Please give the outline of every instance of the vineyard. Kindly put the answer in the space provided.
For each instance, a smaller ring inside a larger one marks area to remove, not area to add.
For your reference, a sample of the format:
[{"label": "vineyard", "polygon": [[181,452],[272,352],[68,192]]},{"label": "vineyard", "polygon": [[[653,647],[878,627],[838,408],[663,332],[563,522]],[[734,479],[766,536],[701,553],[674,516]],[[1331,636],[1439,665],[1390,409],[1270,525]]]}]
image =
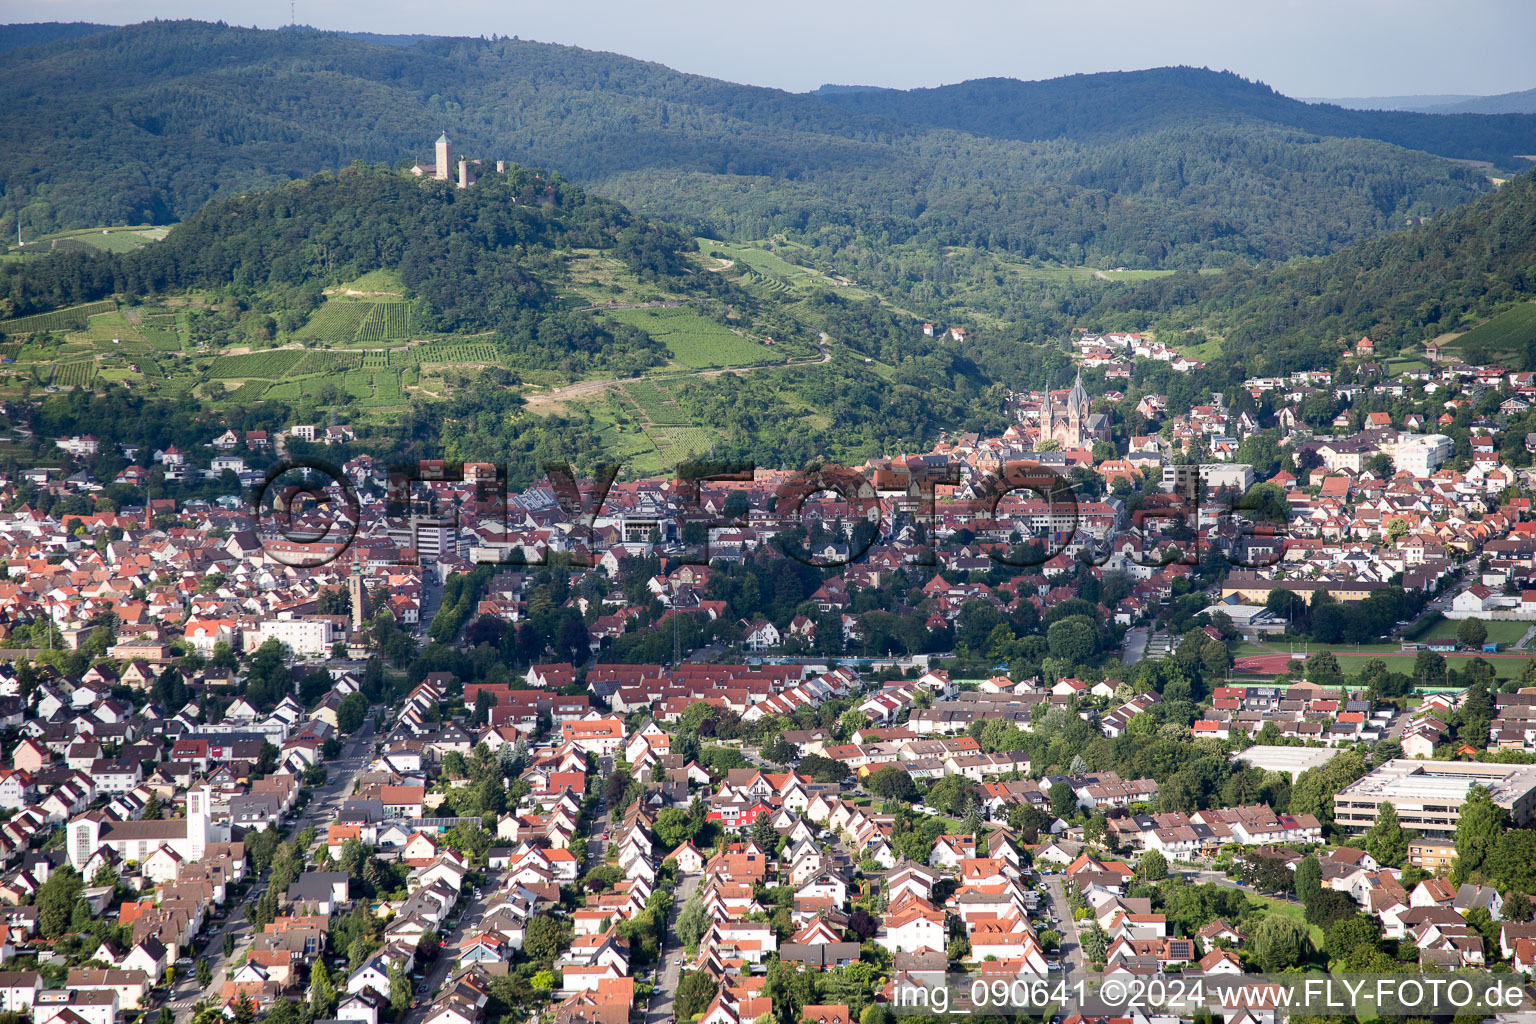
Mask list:
[{"label": "vineyard", "polygon": [[410,308],[407,302],[380,302],[373,304],[372,310],[359,327],[356,339],[361,342],[375,342],[408,338],[410,330]]},{"label": "vineyard", "polygon": [[294,366],[309,353],[298,350],[271,350],[262,352],[231,356],[224,356],[214,360],[206,375],[216,380],[229,379],[258,378],[270,380],[279,380],[289,375]]},{"label": "vineyard", "polygon": [[651,424],[658,426],[672,426],[685,427],[690,425],[690,421],[673,399],[671,395],[655,384],[647,381],[636,381],[624,384],[622,391],[634,404]]},{"label": "vineyard", "polygon": [[88,386],[95,375],[96,366],[92,360],[80,361],[56,364],[52,377],[52,384],[59,387],[65,387]]},{"label": "vineyard", "polygon": [[330,345],[342,345],[354,343],[373,343],[407,338],[410,331],[410,304],[404,301],[378,302],[332,299],[324,303],[294,336],[297,340],[311,340]]},{"label": "vineyard", "polygon": [[320,350],[313,350],[305,353],[289,372],[288,376],[304,376],[333,373],[356,369],[361,365],[361,356],[356,353],[339,352]]},{"label": "vineyard", "polygon": [[418,364],[495,364],[501,361],[500,354],[495,346],[488,343],[458,342],[440,342],[409,349],[409,357]]},{"label": "vineyard", "polygon": [[114,311],[117,307],[113,300],[105,300],[100,302],[90,303],[36,315],[0,321],[0,333],[10,336],[47,331],[56,331],[86,328],[90,316],[101,313]]},{"label": "vineyard", "polygon": [[690,368],[702,368],[780,362],[781,356],[769,347],[741,336],[690,308],[645,308],[614,311],[605,315],[640,329],[665,345],[677,363]]},{"label": "vineyard", "polygon": [[1536,303],[1525,303],[1514,307],[1474,328],[1456,339],[1456,344],[1464,354],[1470,349],[1475,350],[1475,359],[1508,358],[1523,351],[1526,345],[1536,337]]}]

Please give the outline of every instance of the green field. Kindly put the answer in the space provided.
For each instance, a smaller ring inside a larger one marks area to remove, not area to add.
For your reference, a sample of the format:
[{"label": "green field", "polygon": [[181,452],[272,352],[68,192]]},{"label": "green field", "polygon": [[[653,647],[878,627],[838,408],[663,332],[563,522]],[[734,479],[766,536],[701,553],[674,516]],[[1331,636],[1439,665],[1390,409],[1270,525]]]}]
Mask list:
[{"label": "green field", "polygon": [[667,347],[675,362],[684,367],[697,368],[736,366],[780,362],[784,356],[772,348],[738,335],[690,307],[618,310],[606,313],[607,317],[639,328]]},{"label": "green field", "polygon": [[324,303],[293,336],[296,340],[317,342],[326,345],[347,345],[357,343],[375,343],[409,338],[411,326],[410,303],[402,301],[373,301],[333,298]]},{"label": "green field", "polygon": [[1497,358],[1521,351],[1531,341],[1536,339],[1536,302],[1528,302],[1517,306],[1479,325],[1455,339],[1457,346],[1465,352],[1470,346],[1481,349],[1491,356]]},{"label": "green field", "polygon": [[[1487,630],[1487,639],[1500,645],[1501,650],[1512,646],[1522,638],[1530,623],[1515,621],[1493,620],[1482,620]],[[1432,617],[1415,630],[1406,638],[1416,641],[1423,641],[1433,639],[1454,639],[1461,621],[1441,617]]]},{"label": "green field", "polygon": [[[1493,667],[1495,676],[1500,679],[1519,678],[1528,658],[1501,656],[1485,658]],[[1341,668],[1346,675],[1358,673],[1372,657],[1380,656],[1371,654],[1347,655],[1341,653],[1336,656]],[[1384,658],[1390,670],[1411,676],[1415,654],[1405,653]],[[1445,655],[1447,666],[1460,670],[1466,668],[1464,663],[1480,656],[1474,653]]]}]

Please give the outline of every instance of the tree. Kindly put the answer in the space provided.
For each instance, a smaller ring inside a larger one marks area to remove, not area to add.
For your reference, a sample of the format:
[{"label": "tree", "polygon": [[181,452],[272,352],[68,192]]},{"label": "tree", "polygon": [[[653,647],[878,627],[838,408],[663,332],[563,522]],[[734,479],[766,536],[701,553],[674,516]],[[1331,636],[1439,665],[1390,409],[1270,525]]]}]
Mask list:
[{"label": "tree", "polygon": [[69,929],[77,901],[84,886],[83,879],[73,867],[65,865],[51,870],[46,881],[38,890],[35,900],[38,912],[38,929],[45,938],[54,938],[63,934]]},{"label": "tree", "polygon": [[1263,918],[1252,932],[1251,947],[1265,973],[1275,973],[1290,967],[1299,966],[1305,958],[1307,947],[1307,934],[1304,926],[1291,918],[1274,914]]},{"label": "tree", "polygon": [[1453,869],[1453,879],[1459,883],[1483,865],[1493,850],[1506,823],[1507,813],[1492,801],[1489,791],[1483,786],[1472,786],[1462,804],[1455,834],[1455,844],[1458,856]]},{"label": "tree", "polygon": [[1332,922],[1325,931],[1324,949],[1331,960],[1345,960],[1357,952],[1360,947],[1365,946],[1373,950],[1377,949],[1380,930],[1374,921],[1362,914],[1356,913]]},{"label": "tree", "polygon": [[1376,821],[1366,833],[1366,846],[1369,853],[1384,867],[1399,865],[1406,856],[1409,838],[1407,832],[1401,827],[1394,805],[1384,800],[1378,807]]},{"label": "tree", "polygon": [[532,961],[539,962],[553,961],[564,948],[564,930],[561,923],[546,913],[531,918],[525,930],[524,950]]},{"label": "tree", "polygon": [[908,803],[915,802],[919,795],[916,785],[906,771],[893,765],[886,765],[872,775],[868,781],[867,785],[871,792],[887,800]]},{"label": "tree", "polygon": [[1525,892],[1517,890],[1509,895],[1505,901],[1502,914],[1504,920],[1522,923],[1527,922],[1531,919],[1533,911],[1531,900]]},{"label": "tree", "polygon": [[1157,850],[1151,850],[1144,854],[1138,863],[1137,872],[1140,877],[1147,881],[1158,881],[1168,877],[1168,864],[1165,856]]},{"label": "tree", "polygon": [[1462,646],[1473,649],[1480,649],[1487,638],[1488,632],[1486,625],[1480,620],[1475,618],[1468,618],[1460,622],[1456,630],[1456,638]]},{"label": "tree", "polygon": [[195,973],[197,984],[200,990],[206,991],[212,983],[212,970],[208,960],[204,957],[200,957],[197,962]]},{"label": "tree", "polygon": [[1109,943],[1108,935],[1095,920],[1089,927],[1080,931],[1080,942],[1084,958],[1089,963],[1102,963],[1107,955],[1107,951]]},{"label": "tree", "polygon": [[693,818],[685,809],[673,807],[662,810],[657,816],[654,827],[654,833],[665,849],[672,850],[694,837],[701,827],[701,823]]},{"label": "tree", "polygon": [[675,930],[678,940],[686,947],[691,949],[696,947],[710,927],[711,922],[703,901],[702,886],[697,888],[685,903],[675,923]]},{"label": "tree", "polygon": [[1444,657],[1438,653],[1427,649],[1421,649],[1416,656],[1414,664],[1414,679],[1420,685],[1439,685],[1444,683],[1446,676],[1446,663]]},{"label": "tree", "polygon": [[1459,721],[1458,738],[1480,749],[1488,743],[1489,729],[1495,713],[1493,703],[1484,680],[1478,679],[1469,687],[1459,710]]},{"label": "tree", "polygon": [[411,981],[403,961],[397,961],[391,965],[388,971],[389,989],[389,1004],[396,1021],[401,1021],[412,1005],[412,992]]},{"label": "tree", "polygon": [[[1485,873],[1490,877],[1501,892],[1528,894],[1536,891],[1536,833],[1528,829],[1507,829],[1500,834],[1483,867]],[[1505,917],[1510,916],[1506,908]]]},{"label": "tree", "polygon": [[1076,813],[1078,807],[1076,795],[1067,783],[1058,781],[1050,786],[1048,793],[1053,814],[1060,818],[1067,819]]},{"label": "tree", "polygon": [[236,945],[236,941],[234,933],[226,930],[223,934],[221,945],[222,954],[226,959],[233,955]]},{"label": "tree", "polygon": [[1331,651],[1324,649],[1314,653],[1307,658],[1305,664],[1306,679],[1325,686],[1335,686],[1342,682],[1342,673],[1337,659]]},{"label": "tree", "polygon": [[675,1015],[678,1019],[687,1020],[700,1013],[707,1008],[718,992],[718,984],[709,973],[703,971],[683,970],[679,978],[675,998]]},{"label": "tree", "polygon": [[1295,886],[1297,897],[1304,905],[1309,903],[1321,887],[1321,871],[1319,862],[1315,856],[1309,855],[1298,862],[1295,873]]},{"label": "tree", "polygon": [[343,698],[337,711],[337,732],[344,736],[351,735],[361,728],[366,718],[369,705],[367,697],[360,691],[354,691]]},{"label": "tree", "polygon": [[1096,651],[1097,639],[1092,620],[1084,616],[1069,616],[1051,624],[1046,635],[1050,656],[1071,665],[1076,665],[1089,661]]},{"label": "tree", "polygon": [[311,968],[310,1006],[314,1019],[330,1019],[334,1018],[339,1000],[337,992],[322,958],[316,957]]}]

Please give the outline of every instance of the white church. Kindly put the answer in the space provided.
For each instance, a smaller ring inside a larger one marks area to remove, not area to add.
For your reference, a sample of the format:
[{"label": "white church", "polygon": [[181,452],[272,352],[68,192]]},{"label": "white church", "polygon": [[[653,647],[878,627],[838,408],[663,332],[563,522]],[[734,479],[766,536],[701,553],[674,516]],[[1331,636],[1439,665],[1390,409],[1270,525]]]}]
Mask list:
[{"label": "white church", "polygon": [[186,799],[187,817],[144,821],[118,821],[97,811],[91,811],[74,818],[68,824],[67,851],[71,866],[89,878],[87,868],[101,850],[112,850],[121,860],[144,864],[163,849],[162,858],[182,862],[200,860],[215,836],[211,810],[211,787],[205,785],[188,791]]}]

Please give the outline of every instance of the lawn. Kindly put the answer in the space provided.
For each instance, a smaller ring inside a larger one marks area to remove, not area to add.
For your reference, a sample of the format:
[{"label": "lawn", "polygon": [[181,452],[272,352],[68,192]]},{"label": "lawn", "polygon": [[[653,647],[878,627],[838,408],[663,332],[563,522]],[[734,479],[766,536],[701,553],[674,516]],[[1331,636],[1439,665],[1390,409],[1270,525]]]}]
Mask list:
[{"label": "lawn", "polygon": [[1245,893],[1248,899],[1263,905],[1267,913],[1289,918],[1305,926],[1314,948],[1321,950],[1323,945],[1324,933],[1321,927],[1309,924],[1305,920],[1305,909],[1299,904],[1280,899],[1258,895],[1247,889]]},{"label": "lawn", "polygon": [[[1411,676],[1416,654],[1404,652],[1387,656],[1366,654],[1354,655],[1338,654],[1337,659],[1344,674],[1356,674],[1374,657],[1383,657],[1390,670]],[[1496,678],[1518,678],[1529,658],[1520,657],[1496,656],[1485,658],[1493,667]],[[1464,663],[1480,656],[1476,654],[1453,654],[1444,656],[1448,667],[1460,670],[1465,667]]]},{"label": "lawn", "polygon": [[684,367],[697,369],[779,362],[784,358],[781,351],[741,336],[689,307],[618,310],[605,313],[607,317],[639,328],[667,347],[674,361]]},{"label": "lawn", "polygon": [[[1482,620],[1486,628],[1488,641],[1498,643],[1501,650],[1511,647],[1522,638],[1530,623],[1518,621],[1492,620]],[[1461,620],[1453,620],[1438,616],[1427,620],[1416,629],[1408,639],[1421,642],[1432,639],[1454,639]]]}]

